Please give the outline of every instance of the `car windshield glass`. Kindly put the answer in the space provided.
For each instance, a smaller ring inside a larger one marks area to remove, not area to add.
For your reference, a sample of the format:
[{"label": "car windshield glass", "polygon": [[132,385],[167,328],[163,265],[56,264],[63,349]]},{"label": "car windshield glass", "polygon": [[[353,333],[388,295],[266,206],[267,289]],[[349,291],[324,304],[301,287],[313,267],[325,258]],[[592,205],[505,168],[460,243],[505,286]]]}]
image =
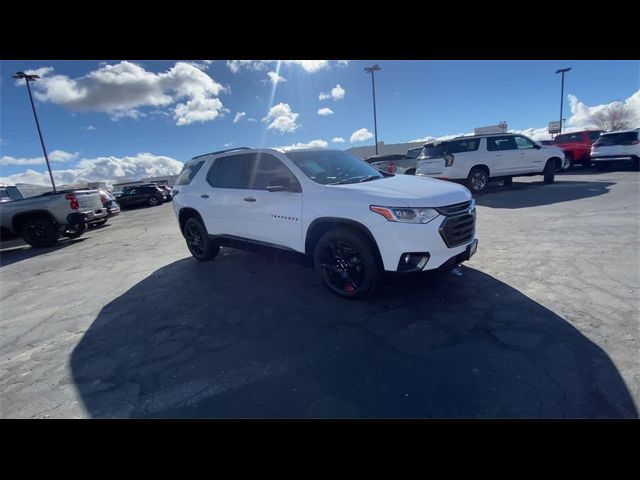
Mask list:
[{"label": "car windshield glass", "polygon": [[634,141],[638,139],[638,132],[623,132],[621,133],[608,134],[600,136],[596,143],[598,145],[629,145]]},{"label": "car windshield glass", "polygon": [[317,183],[325,185],[336,184],[356,183],[364,181],[378,180],[385,177],[379,171],[362,160],[346,152],[337,150],[325,150],[321,151],[308,151],[286,152],[286,155],[304,174]]},{"label": "car windshield glass", "polygon": [[419,156],[422,150],[422,148],[417,148],[413,149],[407,151],[406,158],[409,159],[417,159]]}]

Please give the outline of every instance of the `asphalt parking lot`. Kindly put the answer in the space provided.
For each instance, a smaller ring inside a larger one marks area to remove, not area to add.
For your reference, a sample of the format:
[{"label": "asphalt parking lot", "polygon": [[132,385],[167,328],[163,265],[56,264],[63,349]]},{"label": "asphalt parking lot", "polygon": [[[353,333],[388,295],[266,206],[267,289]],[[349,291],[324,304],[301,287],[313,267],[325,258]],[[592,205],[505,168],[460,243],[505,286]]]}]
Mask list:
[{"label": "asphalt parking lot", "polygon": [[3,242],[1,251],[0,386],[0,417],[19,417],[178,417],[237,418],[254,417],[481,418],[638,417],[640,394],[639,306],[640,292],[640,173],[631,171],[583,172],[578,170],[557,176],[554,185],[543,185],[539,177],[516,179],[511,187],[496,187],[478,197],[478,253],[460,269],[451,272],[387,278],[372,298],[359,302],[336,298],[322,286],[312,269],[283,257],[224,249],[215,261],[202,264],[191,258],[177,227],[171,205],[125,211],[105,226],[51,249],[34,250],[17,241]]}]

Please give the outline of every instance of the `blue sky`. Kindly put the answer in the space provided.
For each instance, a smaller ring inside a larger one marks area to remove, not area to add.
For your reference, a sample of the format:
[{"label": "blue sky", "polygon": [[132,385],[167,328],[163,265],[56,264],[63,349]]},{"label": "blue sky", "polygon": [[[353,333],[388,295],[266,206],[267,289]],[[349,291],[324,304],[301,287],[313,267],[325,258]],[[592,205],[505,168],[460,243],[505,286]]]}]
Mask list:
[{"label": "blue sky", "polygon": [[[242,63],[222,61],[198,61],[188,62],[139,60],[135,61],[1,61],[0,165],[2,181],[37,180],[35,175],[20,177],[25,171],[46,172],[38,159],[42,155],[26,90],[10,77],[17,71],[37,71],[43,78],[33,86],[37,108],[48,152],[56,151],[54,169],[68,172],[61,179],[135,176],[150,172],[172,172],[190,157],[229,146],[281,146],[318,141],[331,147],[342,148],[372,144],[373,124],[370,75],[363,73],[363,68],[377,62],[382,68],[376,77],[379,140],[397,144],[430,136],[439,137],[473,131],[474,127],[507,121],[511,130],[541,129],[559,116],[560,76],[553,73],[559,68],[572,67],[565,81],[565,116],[568,126],[583,128],[592,109],[616,101],[628,101],[636,110],[640,102],[640,61],[311,61],[307,63],[250,61]],[[268,74],[285,78],[274,85]],[[318,115],[321,108],[331,109],[331,115]],[[335,137],[343,138],[345,143],[332,143]],[[234,124],[237,112],[246,113]],[[530,130],[533,137],[543,130]]]}]

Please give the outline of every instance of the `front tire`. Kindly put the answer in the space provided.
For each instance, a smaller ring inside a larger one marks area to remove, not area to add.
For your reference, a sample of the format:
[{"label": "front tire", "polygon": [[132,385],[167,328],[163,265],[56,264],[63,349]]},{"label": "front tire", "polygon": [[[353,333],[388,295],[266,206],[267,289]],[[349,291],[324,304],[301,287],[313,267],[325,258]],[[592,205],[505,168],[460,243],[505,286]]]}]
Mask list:
[{"label": "front tire", "polygon": [[470,172],[467,179],[467,187],[471,192],[475,193],[479,193],[485,190],[488,185],[489,181],[489,175],[487,171],[483,168],[477,167],[473,167]]},{"label": "front tire", "polygon": [[21,235],[26,243],[35,248],[44,248],[54,246],[57,242],[60,236],[56,225],[51,220],[42,218],[28,219],[23,225],[21,229]]},{"label": "front tire", "polygon": [[150,207],[154,207],[159,205],[160,203],[160,201],[155,197],[150,197],[147,202]]},{"label": "front tire", "polygon": [[334,294],[344,298],[356,299],[363,298],[372,293],[380,276],[378,265],[372,248],[366,238],[361,234],[353,230],[342,228],[338,228],[325,233],[319,240],[314,251],[314,259],[315,267],[325,286]]},{"label": "front tire", "polygon": [[187,220],[184,226],[184,236],[189,250],[193,257],[200,261],[210,261],[218,255],[220,248],[211,241],[205,228],[197,218],[192,217]]},{"label": "front tire", "polygon": [[548,160],[543,171],[544,179],[544,183],[549,184],[553,183],[555,178],[555,161],[553,160]]},{"label": "front tire", "polygon": [[406,175],[415,175],[415,171],[417,171],[413,168],[411,169],[409,169],[406,171],[405,172]]},{"label": "front tire", "polygon": [[567,162],[561,162],[561,165],[559,171],[564,172],[571,170],[574,166],[573,157],[569,155],[568,157],[567,155]]}]

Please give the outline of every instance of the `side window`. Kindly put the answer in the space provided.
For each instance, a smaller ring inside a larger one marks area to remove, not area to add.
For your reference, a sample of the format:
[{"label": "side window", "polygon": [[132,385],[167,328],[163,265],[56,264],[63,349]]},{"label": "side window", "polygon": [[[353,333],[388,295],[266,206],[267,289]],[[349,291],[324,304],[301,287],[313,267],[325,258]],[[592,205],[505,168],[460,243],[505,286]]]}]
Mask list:
[{"label": "side window", "polygon": [[195,162],[190,164],[185,165],[176,182],[175,185],[188,185],[193,179],[197,173],[204,163],[204,161]]},{"label": "side window", "polygon": [[124,192],[125,195],[134,195],[138,194],[138,190],[134,188],[135,189],[130,189]]},{"label": "side window", "polygon": [[472,139],[468,139],[455,141],[450,142],[448,148],[447,146],[448,153],[454,154],[456,153],[469,152],[478,150],[480,139],[476,138]]},{"label": "side window", "polygon": [[487,137],[487,151],[493,151],[516,150],[518,147],[512,136],[505,136],[503,137]]},{"label": "side window", "polygon": [[257,154],[251,168],[249,188],[256,190],[266,190],[268,186],[280,186],[289,185],[293,186],[296,190],[301,191],[299,183],[296,178],[291,172],[279,159],[272,155],[266,154]]},{"label": "side window", "polygon": [[528,139],[524,137],[518,136],[515,137],[515,142],[517,146],[518,149],[529,149],[534,148],[534,143]]},{"label": "side window", "polygon": [[255,154],[241,154],[216,159],[208,173],[207,180],[210,185],[216,188],[249,189],[249,184],[250,170],[254,160]]}]

